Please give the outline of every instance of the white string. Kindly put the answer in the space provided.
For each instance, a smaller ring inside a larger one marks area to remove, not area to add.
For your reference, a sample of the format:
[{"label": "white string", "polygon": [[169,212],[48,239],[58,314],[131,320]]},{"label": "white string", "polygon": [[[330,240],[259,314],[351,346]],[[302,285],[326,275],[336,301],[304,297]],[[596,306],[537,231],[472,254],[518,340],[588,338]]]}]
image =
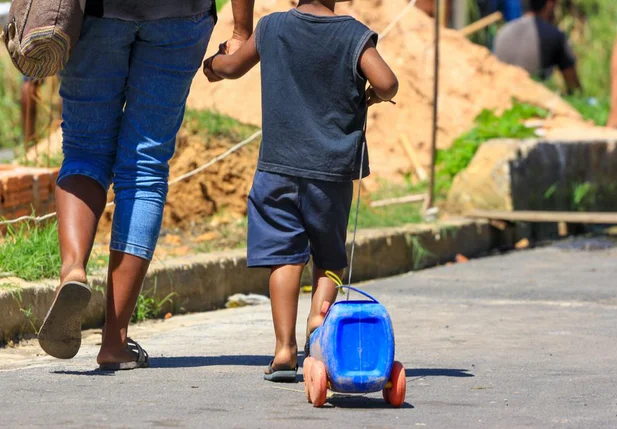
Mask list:
[{"label": "white string", "polygon": [[397,16],[379,35],[379,40],[383,40],[390,32],[398,22],[400,22],[405,15],[415,6],[417,0],[411,0],[408,4]]},{"label": "white string", "polygon": [[[362,180],[364,159],[364,155],[366,148],[366,125],[367,119],[365,119],[365,123],[361,156],[361,160],[359,173],[358,188],[355,213],[354,227],[351,250],[349,271],[348,284],[351,287],[351,283],[353,268],[354,256],[355,252],[356,238],[358,223],[359,211],[361,192],[361,184]],[[350,293],[350,289],[348,287],[347,292],[347,300],[349,300]]]}]

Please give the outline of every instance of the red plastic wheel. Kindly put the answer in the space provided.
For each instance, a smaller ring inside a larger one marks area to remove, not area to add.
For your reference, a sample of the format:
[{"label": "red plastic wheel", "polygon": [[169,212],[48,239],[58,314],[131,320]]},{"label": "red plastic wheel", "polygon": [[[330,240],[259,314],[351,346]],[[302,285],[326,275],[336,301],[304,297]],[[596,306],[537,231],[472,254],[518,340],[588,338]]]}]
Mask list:
[{"label": "red plastic wheel", "polygon": [[392,387],[383,390],[383,395],[386,402],[397,408],[402,406],[405,400],[406,390],[406,378],[404,366],[399,361],[395,361],[393,365],[390,380]]},{"label": "red plastic wheel", "polygon": [[311,364],[310,398],[314,407],[321,407],[325,404],[327,396],[327,375],[324,363],[318,360],[314,360]]},{"label": "red plastic wheel", "polygon": [[389,404],[390,404],[390,396],[391,388],[384,388],[382,392],[383,393],[383,397],[386,403]]},{"label": "red plastic wheel", "polygon": [[311,382],[310,384],[311,378],[311,369],[313,364],[315,360],[314,358],[309,356],[304,359],[303,368],[304,384],[304,388],[306,396],[308,402],[311,403],[310,390]]}]

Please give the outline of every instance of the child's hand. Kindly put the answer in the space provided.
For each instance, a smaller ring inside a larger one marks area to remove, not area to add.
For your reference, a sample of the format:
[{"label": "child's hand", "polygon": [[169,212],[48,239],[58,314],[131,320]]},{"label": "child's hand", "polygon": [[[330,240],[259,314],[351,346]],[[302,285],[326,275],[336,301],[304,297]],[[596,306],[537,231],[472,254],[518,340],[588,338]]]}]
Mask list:
[{"label": "child's hand", "polygon": [[260,59],[256,47],[254,34],[245,42],[234,52],[230,54],[230,49],[237,49],[233,43],[231,46],[226,42],[221,44],[217,53],[204,61],[203,71],[210,82],[217,82],[223,79],[238,79],[244,75],[254,66],[258,63]]},{"label": "child's hand", "polygon": [[[386,100],[384,100],[378,97],[373,87],[369,87],[366,92],[367,100],[367,106],[371,106],[371,105],[379,103],[386,102]],[[387,100],[387,102],[395,105],[397,103],[392,100]]]},{"label": "child's hand", "polygon": [[383,100],[379,98],[375,92],[374,88],[370,85],[366,92],[367,101],[367,105],[370,106],[383,102]]}]

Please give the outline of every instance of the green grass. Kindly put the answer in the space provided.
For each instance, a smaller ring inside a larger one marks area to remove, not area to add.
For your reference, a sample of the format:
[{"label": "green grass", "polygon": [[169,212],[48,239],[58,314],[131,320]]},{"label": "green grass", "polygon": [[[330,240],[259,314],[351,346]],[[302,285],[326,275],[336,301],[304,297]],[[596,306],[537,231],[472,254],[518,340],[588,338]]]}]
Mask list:
[{"label": "green grass", "polygon": [[22,223],[16,227],[9,226],[4,242],[0,246],[0,271],[16,276],[29,281],[41,279],[58,277],[61,262],[58,241],[57,231],[55,223],[51,223],[41,226],[33,226],[27,223]]},{"label": "green grass", "polygon": [[436,162],[436,194],[441,197],[445,196],[450,187],[455,176],[468,166],[481,144],[489,140],[499,138],[512,138],[521,139],[535,137],[535,130],[524,125],[524,120],[535,118],[545,118],[548,114],[547,110],[531,105],[514,101],[513,107],[498,115],[491,111],[485,109],[477,116],[472,129],[455,140],[449,149],[438,150]]},{"label": "green grass", "polygon": [[[0,245],[0,272],[5,276],[15,276],[30,281],[59,277],[61,263],[56,222],[39,225],[35,225],[23,222],[17,226],[9,226],[3,241]],[[93,271],[106,265],[108,260],[106,256],[98,255],[92,255],[88,268]]]},{"label": "green grass", "polygon": [[610,110],[610,100],[609,96],[604,96],[599,98],[580,96],[582,95],[573,95],[571,96],[565,96],[564,99],[569,103],[582,115],[584,119],[593,121],[596,125],[605,126],[607,122]]},{"label": "green grass", "polygon": [[217,10],[218,11],[219,11],[230,1],[228,0],[216,0]]},{"label": "green grass", "polygon": [[[417,223],[422,221],[421,207],[421,203],[416,203],[400,204],[381,207],[371,207],[369,202],[363,198],[360,204],[358,223],[358,229],[398,226],[411,223]],[[370,195],[370,200],[375,201],[383,199],[400,197],[412,194],[418,194],[426,192],[428,186],[424,183],[412,185],[410,178],[408,176],[404,184],[397,185],[386,182],[381,182],[380,187],[378,191]],[[348,227],[350,231],[353,229],[355,220],[356,196],[355,194],[352,204]]]},{"label": "green grass", "polygon": [[186,112],[183,127],[185,130],[194,135],[198,135],[205,138],[210,137],[219,137],[228,138],[233,141],[239,141],[246,138],[258,130],[258,128],[250,125],[243,124],[232,118],[221,114],[204,110],[202,111],[188,109]]}]

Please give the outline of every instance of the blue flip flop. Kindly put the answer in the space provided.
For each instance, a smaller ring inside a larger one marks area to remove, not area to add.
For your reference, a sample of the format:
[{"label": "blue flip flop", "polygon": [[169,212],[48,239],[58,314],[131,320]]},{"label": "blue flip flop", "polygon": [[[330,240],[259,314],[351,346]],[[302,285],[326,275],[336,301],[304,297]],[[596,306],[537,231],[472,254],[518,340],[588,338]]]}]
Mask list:
[{"label": "blue flip flop", "polygon": [[273,382],[292,383],[297,382],[297,377],[298,365],[296,365],[295,369],[284,368],[282,369],[273,369],[273,359],[268,366],[268,373],[264,374],[264,380]]}]

